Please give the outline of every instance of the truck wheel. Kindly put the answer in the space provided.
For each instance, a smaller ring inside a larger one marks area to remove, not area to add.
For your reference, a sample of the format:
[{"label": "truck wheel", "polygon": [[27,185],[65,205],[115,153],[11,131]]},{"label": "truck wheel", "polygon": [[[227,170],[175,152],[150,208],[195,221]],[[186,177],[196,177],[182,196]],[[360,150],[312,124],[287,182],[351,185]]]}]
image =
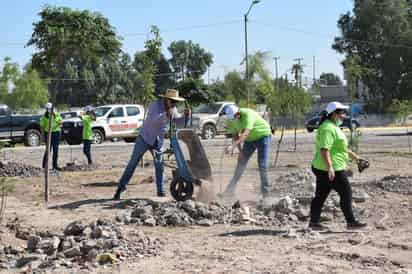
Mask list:
[{"label": "truck wheel", "polygon": [[27,146],[33,147],[34,146],[39,146],[41,143],[41,132],[35,129],[30,129],[25,132],[24,141],[24,145]]},{"label": "truck wheel", "polygon": [[202,133],[202,138],[205,139],[211,139],[215,138],[216,134],[216,127],[214,125],[210,124],[206,124],[203,128]]},{"label": "truck wheel", "polygon": [[104,134],[100,129],[93,129],[93,144],[99,144],[103,143],[104,139],[105,139]]}]

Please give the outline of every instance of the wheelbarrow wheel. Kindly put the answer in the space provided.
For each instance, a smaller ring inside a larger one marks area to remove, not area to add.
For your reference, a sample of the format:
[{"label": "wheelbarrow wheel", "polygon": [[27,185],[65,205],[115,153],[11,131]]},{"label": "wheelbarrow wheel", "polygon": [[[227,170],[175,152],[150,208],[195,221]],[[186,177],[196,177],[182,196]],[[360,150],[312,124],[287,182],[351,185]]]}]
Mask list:
[{"label": "wheelbarrow wheel", "polygon": [[174,199],[178,201],[185,201],[192,198],[193,193],[194,191],[194,187],[192,183],[184,181],[183,179],[179,178],[175,178],[171,183],[170,188],[171,194]]}]

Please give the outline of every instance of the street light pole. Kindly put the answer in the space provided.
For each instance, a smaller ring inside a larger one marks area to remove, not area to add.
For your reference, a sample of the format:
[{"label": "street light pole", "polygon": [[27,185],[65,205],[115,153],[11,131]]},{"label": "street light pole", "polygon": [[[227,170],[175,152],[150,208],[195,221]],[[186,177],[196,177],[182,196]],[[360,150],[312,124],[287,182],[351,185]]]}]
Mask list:
[{"label": "street light pole", "polygon": [[279,83],[278,74],[278,60],[281,58],[279,57],[275,57],[273,58],[275,61],[275,81],[277,90],[279,90],[279,85],[278,81]]},{"label": "street light pole", "polygon": [[249,79],[248,57],[248,39],[247,28],[248,16],[253,6],[254,5],[259,3],[261,1],[259,0],[253,0],[248,10],[244,15],[244,22],[245,30],[244,28],[245,38],[245,75],[247,94],[247,104],[249,108],[250,100]]}]

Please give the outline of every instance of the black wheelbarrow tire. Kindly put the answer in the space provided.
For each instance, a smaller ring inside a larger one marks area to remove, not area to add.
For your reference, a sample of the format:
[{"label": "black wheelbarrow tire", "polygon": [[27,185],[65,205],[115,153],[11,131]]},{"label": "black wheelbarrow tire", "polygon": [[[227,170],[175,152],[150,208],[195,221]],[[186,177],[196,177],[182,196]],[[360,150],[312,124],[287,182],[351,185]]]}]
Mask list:
[{"label": "black wheelbarrow tire", "polygon": [[172,197],[177,201],[185,201],[192,198],[194,192],[194,188],[193,183],[184,181],[182,178],[174,178],[171,183],[170,185],[170,189]]}]

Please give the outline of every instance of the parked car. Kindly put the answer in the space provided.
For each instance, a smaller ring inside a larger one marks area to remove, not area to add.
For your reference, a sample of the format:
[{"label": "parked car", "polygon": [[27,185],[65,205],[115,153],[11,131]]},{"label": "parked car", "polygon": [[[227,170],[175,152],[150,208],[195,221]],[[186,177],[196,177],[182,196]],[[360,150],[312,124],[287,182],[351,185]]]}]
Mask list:
[{"label": "parked car", "polygon": [[0,104],[0,140],[7,141],[14,143],[19,143],[23,142],[25,146],[39,146],[42,139],[40,129],[40,121],[41,115],[27,115],[13,114],[7,105],[3,104]]},{"label": "parked car", "polygon": [[[134,142],[137,134],[137,129],[142,125],[144,116],[144,110],[143,106],[135,104],[125,105],[108,105],[97,107],[95,110],[97,120],[92,123],[93,137],[93,144],[99,144],[108,139],[122,138],[127,142]],[[83,141],[81,135],[82,129],[82,123],[80,117],[76,117],[63,121],[63,129],[62,138],[69,144],[79,144]]]},{"label": "parked car", "polygon": [[[318,116],[312,118],[306,122],[306,128],[308,132],[312,132],[319,127],[319,125],[320,117]],[[341,126],[341,128],[346,128],[351,129],[350,120],[350,118],[349,117],[345,117]],[[354,130],[360,127],[360,122],[359,124],[358,120],[352,118],[352,129]]]},{"label": "parked car", "polygon": [[199,119],[198,125],[198,129],[203,139],[212,139],[217,135],[226,133],[225,127],[226,123],[226,117],[223,115],[224,113],[223,109],[228,105],[234,105],[234,102],[218,102],[214,103],[208,104],[203,104],[193,110],[193,115],[194,119]]},{"label": "parked car", "polygon": [[63,120],[66,120],[79,117],[81,115],[82,111],[80,110],[73,110],[71,111],[61,112],[60,114]]}]

